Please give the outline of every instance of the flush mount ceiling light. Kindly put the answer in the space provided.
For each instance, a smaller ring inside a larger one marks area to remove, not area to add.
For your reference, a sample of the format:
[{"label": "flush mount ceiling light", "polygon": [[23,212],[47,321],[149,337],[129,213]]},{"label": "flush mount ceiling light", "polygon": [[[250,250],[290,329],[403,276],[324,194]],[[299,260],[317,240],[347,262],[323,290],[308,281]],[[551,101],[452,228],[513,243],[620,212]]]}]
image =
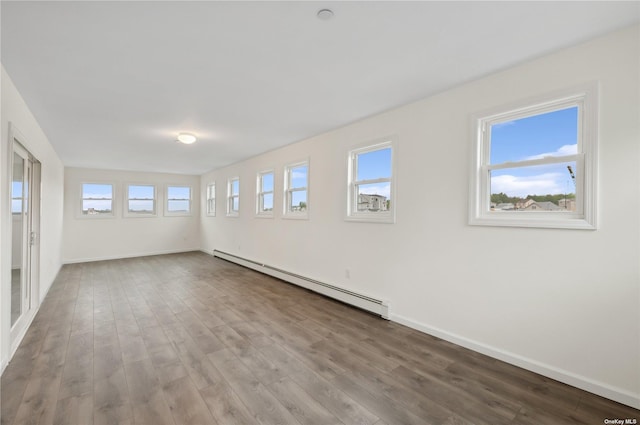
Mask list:
[{"label": "flush mount ceiling light", "polygon": [[196,139],[195,135],[188,133],[179,133],[176,140],[184,144],[190,144],[195,143]]},{"label": "flush mount ceiling light", "polygon": [[322,20],[328,20],[332,18],[334,14],[332,10],[328,9],[322,9],[317,12],[317,17]]}]

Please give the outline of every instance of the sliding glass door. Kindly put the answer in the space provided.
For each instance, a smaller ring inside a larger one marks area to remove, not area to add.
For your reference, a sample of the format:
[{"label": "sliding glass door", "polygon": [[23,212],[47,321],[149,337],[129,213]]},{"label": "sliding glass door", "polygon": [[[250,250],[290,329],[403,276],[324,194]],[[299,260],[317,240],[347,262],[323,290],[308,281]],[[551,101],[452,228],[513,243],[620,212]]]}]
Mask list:
[{"label": "sliding glass door", "polygon": [[20,142],[16,132],[12,132],[11,199],[12,230],[11,235],[12,246],[11,257],[11,300],[10,304],[11,326],[11,339],[12,351],[22,338],[35,312],[38,300],[37,293],[39,251],[37,250],[40,216],[39,212],[40,196],[40,164],[24,147]]}]

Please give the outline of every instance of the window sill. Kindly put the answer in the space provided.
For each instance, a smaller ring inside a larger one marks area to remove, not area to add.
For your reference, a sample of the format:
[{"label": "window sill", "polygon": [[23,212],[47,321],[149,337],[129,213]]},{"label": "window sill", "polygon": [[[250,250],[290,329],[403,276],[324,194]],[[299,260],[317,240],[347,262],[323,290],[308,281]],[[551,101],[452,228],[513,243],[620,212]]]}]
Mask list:
[{"label": "window sill", "polygon": [[290,213],[282,216],[283,219],[302,220],[308,220],[309,218],[308,213]]},{"label": "window sill", "polygon": [[259,213],[255,215],[255,218],[264,219],[272,219],[274,218],[274,214],[271,214]]},{"label": "window sill", "polygon": [[75,216],[78,219],[84,220],[105,219],[112,219],[116,218],[116,214],[79,214]]},{"label": "window sill", "polygon": [[158,215],[154,213],[155,214],[133,214],[127,213],[123,215],[123,218],[154,218],[158,217]]},{"label": "window sill", "polygon": [[373,214],[365,214],[349,215],[345,217],[345,221],[354,222],[372,223],[385,224],[395,224],[395,216],[389,214],[379,215],[375,215]]},{"label": "window sill", "polygon": [[[560,229],[595,230],[598,228],[581,216],[569,215],[562,217],[554,217],[550,215],[522,217],[522,213],[497,213],[501,215],[472,217],[469,221],[469,225],[501,227],[541,228]],[[545,214],[543,213],[533,213],[536,214]]]}]

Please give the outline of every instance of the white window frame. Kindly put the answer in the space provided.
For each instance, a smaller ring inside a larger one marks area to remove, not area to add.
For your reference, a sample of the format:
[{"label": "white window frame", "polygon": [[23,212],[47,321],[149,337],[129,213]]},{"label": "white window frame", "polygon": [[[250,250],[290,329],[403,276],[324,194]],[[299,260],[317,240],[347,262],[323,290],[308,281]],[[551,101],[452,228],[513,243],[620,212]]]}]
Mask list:
[{"label": "white window frame", "polygon": [[[116,214],[117,198],[116,184],[112,182],[88,181],[84,181],[80,183],[80,201],[78,217],[83,218],[91,219],[104,218],[115,218]],[[111,213],[95,214],[83,214],[84,201],[87,200],[107,200],[107,199],[111,201]],[[97,185],[111,186],[112,190],[111,194],[111,198],[84,198],[84,185],[90,185],[88,184]]]},{"label": "white window frame", "polygon": [[[471,169],[469,212],[469,225],[549,228],[580,229],[597,229],[597,201],[598,83],[590,83],[585,85],[529,100],[493,109],[472,116],[472,133],[474,140]],[[576,161],[576,211],[556,212],[508,211],[490,211],[490,171],[501,169],[569,162]],[[577,154],[562,156],[549,156],[539,159],[494,164],[490,164],[490,131],[491,125],[563,109],[578,106],[578,141]]]},{"label": "white window frame", "polygon": [[[257,174],[256,185],[256,217],[263,218],[274,218],[274,208],[270,210],[264,210],[264,196],[270,194],[274,196],[274,205],[275,207],[275,171],[272,169],[268,169],[262,171]],[[264,191],[263,182],[264,175],[269,175],[270,173],[273,177],[273,189],[270,191]]]},{"label": "white window frame", "polygon": [[[310,184],[310,160],[305,160],[286,165],[284,168],[284,180],[283,213],[283,218],[292,219],[308,219],[310,207],[310,192],[309,188]],[[306,186],[292,188],[291,183],[292,173],[294,169],[305,166],[307,167]],[[306,191],[307,195],[306,207],[304,211],[292,210],[289,207],[294,193],[299,191]]]},{"label": "white window frame", "polygon": [[[124,197],[124,201],[123,216],[131,218],[132,217],[157,217],[157,188],[155,184],[149,183],[125,183]],[[134,212],[130,211],[129,204],[131,200],[153,200],[153,211],[150,213],[142,213]],[[129,198],[129,188],[132,186],[145,186],[153,188],[153,199],[145,198]]]},{"label": "white window frame", "polygon": [[212,217],[216,216],[216,181],[210,183],[206,186],[205,193],[205,210],[206,216]]},{"label": "white window frame", "polygon": [[[193,189],[191,185],[183,184],[167,184],[165,188],[165,199],[164,204],[165,216],[191,216],[193,209]],[[187,200],[189,204],[189,212],[177,212],[169,211],[169,201],[183,201]],[[169,198],[169,188],[172,187],[185,188],[189,188],[189,198]]]},{"label": "white window frame", "polygon": [[[347,154],[347,171],[348,175],[347,190],[347,204],[345,220],[350,221],[378,223],[386,223],[391,224],[395,223],[397,199],[396,186],[396,177],[397,137],[386,137],[354,146]],[[391,148],[391,174],[389,178],[381,178],[357,181],[358,155],[388,148]],[[390,198],[391,202],[390,207],[386,212],[366,212],[357,210],[358,199],[358,188],[360,185],[377,183],[386,183],[388,182],[390,186]]]},{"label": "white window frame", "polygon": [[[240,210],[240,178],[237,176],[228,179],[227,184],[227,211],[226,213],[227,217],[238,217]],[[237,181],[238,185],[238,193],[236,194],[233,193],[233,183]],[[237,198],[238,207],[237,211],[233,209],[233,202],[235,198]]]}]

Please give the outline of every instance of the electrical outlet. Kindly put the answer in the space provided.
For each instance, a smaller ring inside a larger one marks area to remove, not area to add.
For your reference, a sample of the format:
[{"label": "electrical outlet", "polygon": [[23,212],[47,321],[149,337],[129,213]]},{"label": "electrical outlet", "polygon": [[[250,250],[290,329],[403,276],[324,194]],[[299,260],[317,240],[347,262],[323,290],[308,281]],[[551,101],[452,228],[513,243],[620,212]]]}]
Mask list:
[{"label": "electrical outlet", "polygon": [[345,278],[350,279],[350,271],[349,269],[345,269]]}]

